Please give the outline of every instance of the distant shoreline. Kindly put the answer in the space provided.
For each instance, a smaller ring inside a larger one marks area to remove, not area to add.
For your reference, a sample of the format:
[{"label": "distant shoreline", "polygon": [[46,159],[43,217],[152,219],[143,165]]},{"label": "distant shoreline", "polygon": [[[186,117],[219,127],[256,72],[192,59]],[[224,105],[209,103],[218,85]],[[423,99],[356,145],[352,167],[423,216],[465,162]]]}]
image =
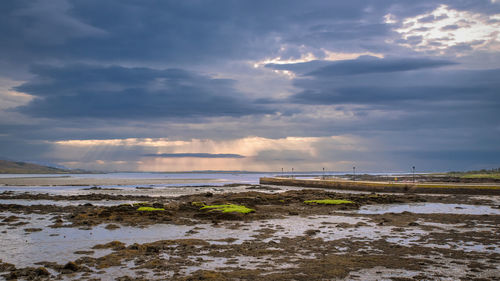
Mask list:
[{"label": "distant shoreline", "polygon": [[210,182],[211,183],[224,182],[217,179],[209,179],[205,178],[195,179],[130,179],[108,178],[79,178],[67,177],[61,176],[63,177],[27,177],[5,178],[0,178],[0,186],[89,186],[136,185],[181,184],[193,184]]}]

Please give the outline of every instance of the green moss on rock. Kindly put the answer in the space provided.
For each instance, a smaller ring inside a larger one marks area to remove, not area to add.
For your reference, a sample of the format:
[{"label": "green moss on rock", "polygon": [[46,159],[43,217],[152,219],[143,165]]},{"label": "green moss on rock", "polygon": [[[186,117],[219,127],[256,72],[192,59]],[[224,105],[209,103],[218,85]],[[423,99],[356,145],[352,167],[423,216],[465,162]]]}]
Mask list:
[{"label": "green moss on rock", "polygon": [[139,211],[163,211],[166,209],[162,208],[146,207],[140,207],[136,210]]},{"label": "green moss on rock", "polygon": [[228,213],[233,212],[242,213],[246,214],[247,213],[255,212],[255,210],[242,205],[226,204],[222,204],[224,205],[207,205],[203,206],[200,210],[219,211],[223,213]]}]

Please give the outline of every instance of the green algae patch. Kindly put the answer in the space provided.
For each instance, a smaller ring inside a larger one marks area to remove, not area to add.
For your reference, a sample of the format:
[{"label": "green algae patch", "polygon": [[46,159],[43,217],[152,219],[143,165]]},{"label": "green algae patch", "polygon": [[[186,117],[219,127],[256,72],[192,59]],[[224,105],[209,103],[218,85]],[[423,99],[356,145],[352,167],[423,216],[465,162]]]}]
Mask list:
[{"label": "green algae patch", "polygon": [[163,211],[166,209],[162,208],[146,207],[140,207],[136,210],[139,211]]},{"label": "green algae patch", "polygon": [[353,201],[345,200],[324,199],[320,200],[308,200],[304,201],[304,203],[309,204],[319,204],[330,205],[349,204],[354,204],[354,202]]},{"label": "green algae patch", "polygon": [[203,207],[206,205],[202,202],[199,202],[195,201],[191,203],[192,206]]},{"label": "green algae patch", "polygon": [[224,205],[207,205],[203,206],[200,210],[219,211],[223,213],[237,212],[238,213],[245,213],[243,214],[255,212],[255,210],[242,205],[226,204],[222,204]]}]

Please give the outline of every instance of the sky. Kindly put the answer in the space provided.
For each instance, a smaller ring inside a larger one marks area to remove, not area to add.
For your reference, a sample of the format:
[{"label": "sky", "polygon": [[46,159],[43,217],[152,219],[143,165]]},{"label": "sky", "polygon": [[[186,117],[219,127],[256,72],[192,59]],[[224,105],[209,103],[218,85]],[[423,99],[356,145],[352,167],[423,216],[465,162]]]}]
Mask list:
[{"label": "sky", "polygon": [[214,0],[159,1],[149,0],[5,0],[0,3],[0,158],[100,171],[181,171],[204,170],[287,171],[350,171],[354,165],[359,172],[409,171],[413,165],[417,171],[446,171],[500,167],[500,0],[390,1]]}]

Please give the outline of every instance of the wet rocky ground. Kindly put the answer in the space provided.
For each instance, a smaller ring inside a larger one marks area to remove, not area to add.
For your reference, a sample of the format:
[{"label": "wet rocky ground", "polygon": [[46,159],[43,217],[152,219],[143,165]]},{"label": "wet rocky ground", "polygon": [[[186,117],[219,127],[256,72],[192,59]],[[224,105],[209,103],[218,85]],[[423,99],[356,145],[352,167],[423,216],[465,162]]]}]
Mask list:
[{"label": "wet rocky ground", "polygon": [[[279,187],[254,185],[240,188],[242,192],[232,193],[229,187],[222,193],[205,192],[175,197],[135,195],[120,195],[118,191],[106,194],[96,193],[66,196],[62,195],[7,192],[0,193],[0,198],[4,204],[0,204],[0,275],[5,279],[38,280],[500,280],[500,198],[493,196],[342,193],[317,189],[311,190],[283,190]],[[236,204],[251,208],[255,211],[247,214],[201,210],[201,205]],[[350,200],[351,204],[327,205],[307,204],[303,201],[318,199]],[[157,211],[138,211],[139,207],[162,208]],[[104,205],[95,203],[101,201],[110,202]]]}]

